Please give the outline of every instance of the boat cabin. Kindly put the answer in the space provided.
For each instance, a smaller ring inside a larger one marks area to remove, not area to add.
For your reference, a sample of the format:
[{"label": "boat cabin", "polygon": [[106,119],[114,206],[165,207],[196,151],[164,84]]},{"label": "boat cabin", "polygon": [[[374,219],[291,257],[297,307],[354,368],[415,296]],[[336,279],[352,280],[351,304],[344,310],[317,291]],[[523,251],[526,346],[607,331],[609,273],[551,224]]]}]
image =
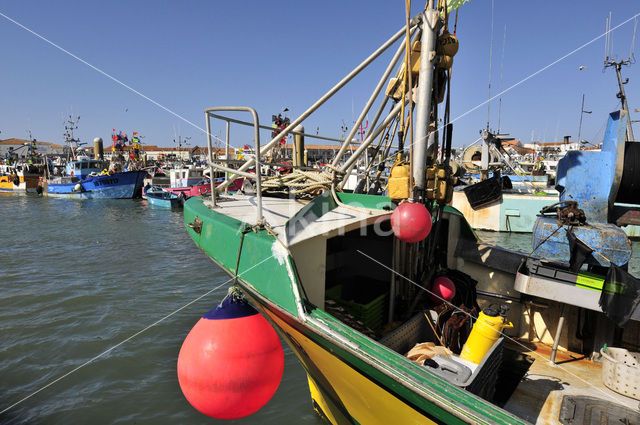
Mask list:
[{"label": "boat cabin", "polygon": [[81,156],[77,160],[71,161],[65,166],[64,174],[67,176],[78,177],[76,178],[82,179],[87,178],[90,174],[94,173],[98,174],[101,173],[104,168],[104,164],[103,161],[91,159],[85,156]]}]

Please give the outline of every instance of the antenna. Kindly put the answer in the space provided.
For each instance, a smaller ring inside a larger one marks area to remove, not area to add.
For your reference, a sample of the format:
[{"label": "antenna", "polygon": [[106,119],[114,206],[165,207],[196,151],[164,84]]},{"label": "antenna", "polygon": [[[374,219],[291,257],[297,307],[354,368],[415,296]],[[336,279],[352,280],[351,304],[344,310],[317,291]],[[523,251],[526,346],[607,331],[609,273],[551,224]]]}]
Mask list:
[{"label": "antenna", "polygon": [[608,62],[609,58],[609,49],[610,29],[610,25],[611,13],[610,11],[609,17],[606,18],[605,31],[605,42],[604,61],[605,65]]},{"label": "antenna", "polygon": [[[503,71],[504,59],[504,55],[506,40],[506,33],[507,27],[505,23],[504,30],[503,40],[502,53],[501,63],[500,80],[500,85],[499,89],[500,93],[502,93]],[[498,128],[497,133],[500,134],[501,122],[501,112],[502,98],[502,94],[499,99],[499,107]]]},{"label": "antenna", "polygon": [[610,29],[612,18],[610,13],[607,25],[609,34],[608,41],[608,45],[605,49],[606,51],[608,46],[609,52],[605,59],[604,65],[604,69],[611,67],[615,67],[619,88],[617,95],[622,104],[622,108],[627,114],[629,118],[627,121],[627,141],[633,141],[635,140],[631,123],[630,114],[626,94],[623,86],[628,83],[629,79],[627,78],[623,81],[621,74],[622,66],[626,66],[634,63],[635,61],[633,53],[637,28],[637,18],[635,19],[633,36],[631,44],[631,49],[629,57],[624,60],[616,60],[612,53],[612,34],[610,33]]},{"label": "antenna", "polygon": [[635,58],[634,53],[635,43],[637,28],[638,21],[637,16],[634,20],[634,29],[632,38],[631,43],[629,58],[630,63],[635,63]]},{"label": "antenna", "polygon": [[490,110],[491,88],[492,64],[493,37],[494,21],[494,0],[492,0],[491,5],[491,39],[490,43],[489,72],[488,96],[488,102],[487,104],[488,108],[488,112],[487,131],[489,130],[490,118]]}]

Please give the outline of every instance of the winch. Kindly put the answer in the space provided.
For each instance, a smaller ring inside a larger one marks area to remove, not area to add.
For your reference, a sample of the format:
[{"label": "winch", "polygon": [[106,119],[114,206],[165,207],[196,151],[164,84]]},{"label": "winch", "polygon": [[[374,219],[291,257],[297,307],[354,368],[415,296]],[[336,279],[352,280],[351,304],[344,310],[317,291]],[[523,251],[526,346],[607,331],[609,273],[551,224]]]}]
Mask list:
[{"label": "winch", "polygon": [[607,259],[619,266],[627,263],[631,256],[631,244],[625,232],[620,226],[631,225],[640,225],[640,174],[640,147],[640,143],[628,139],[627,134],[629,115],[624,109],[610,113],[601,151],[570,151],[558,163],[556,188],[560,193],[559,201],[574,209],[578,208],[584,212],[586,223],[559,221],[563,215],[559,212],[557,217],[539,216],[534,226],[532,242],[535,255],[545,258],[553,258],[567,261],[570,257],[569,242],[563,227],[567,230],[570,226],[575,236],[596,252],[603,255],[594,254],[587,262],[592,264],[609,265]]}]

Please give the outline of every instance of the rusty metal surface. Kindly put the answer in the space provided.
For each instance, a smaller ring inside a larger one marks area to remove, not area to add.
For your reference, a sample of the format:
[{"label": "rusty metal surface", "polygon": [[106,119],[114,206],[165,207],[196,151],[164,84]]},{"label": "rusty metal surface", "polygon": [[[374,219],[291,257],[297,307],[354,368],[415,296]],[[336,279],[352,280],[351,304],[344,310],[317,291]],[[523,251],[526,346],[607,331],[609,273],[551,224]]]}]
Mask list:
[{"label": "rusty metal surface", "polygon": [[559,417],[563,398],[567,395],[595,397],[633,409],[638,409],[637,401],[620,395],[608,389],[602,382],[602,368],[600,364],[583,358],[578,354],[560,350],[557,357],[558,365],[552,365],[549,361],[551,348],[540,343],[527,343],[533,349],[529,350],[518,349],[535,360],[509,400],[503,408],[535,424],[561,424]]},{"label": "rusty metal surface", "polygon": [[[618,265],[627,264],[631,256],[631,243],[622,229],[612,224],[604,223],[590,223],[590,226],[576,226],[573,230],[575,235],[589,246]],[[559,228],[556,217],[540,217],[535,223],[532,249],[539,245],[533,254],[538,257],[558,261],[568,262],[570,257],[569,246],[565,230],[566,226]],[[609,262],[599,255],[593,254],[590,262],[608,267]]]},{"label": "rusty metal surface", "polygon": [[631,225],[640,225],[640,210],[636,209],[627,210],[618,217],[616,218],[615,222],[618,226]]}]

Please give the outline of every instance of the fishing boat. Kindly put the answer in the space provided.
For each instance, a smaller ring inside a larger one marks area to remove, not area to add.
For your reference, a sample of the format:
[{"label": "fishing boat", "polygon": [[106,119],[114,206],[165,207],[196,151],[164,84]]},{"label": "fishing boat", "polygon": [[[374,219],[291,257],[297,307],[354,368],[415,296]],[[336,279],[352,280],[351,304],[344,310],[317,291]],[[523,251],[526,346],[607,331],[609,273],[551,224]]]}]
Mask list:
[{"label": "fishing boat", "polygon": [[16,164],[0,164],[0,191],[28,192],[33,193],[37,191],[39,180],[44,175],[44,165],[40,164],[29,164],[25,162],[20,162]]},{"label": "fishing boat", "polygon": [[[164,177],[153,177],[145,179],[145,186],[148,184],[159,187],[176,194],[183,194],[187,197],[197,196],[210,195],[212,189],[211,180],[207,171],[201,167],[192,165],[170,169],[168,178]],[[227,190],[234,192],[241,189],[244,178],[234,180]],[[225,181],[224,177],[219,177],[214,180],[216,186]]]},{"label": "fishing boat", "polygon": [[[583,148],[572,150],[568,148],[563,149],[564,155],[557,153],[541,157],[535,162],[528,165],[539,165],[541,170],[548,170],[552,173],[553,179],[546,173],[536,173],[531,170],[525,171],[521,163],[511,161],[507,152],[503,149],[504,143],[513,140],[489,132],[488,125],[483,134],[481,146],[472,146],[466,149],[462,156],[461,164],[472,176],[472,184],[456,187],[450,204],[463,213],[473,229],[506,232],[532,233],[538,215],[547,208],[551,207],[560,201],[561,195],[556,186],[556,174],[558,161],[575,152],[591,152],[597,156],[606,157],[607,153],[602,153],[600,147],[606,144],[615,143],[616,133],[606,133],[599,144],[591,148]],[[617,65],[605,62],[605,68],[615,66],[619,91],[615,97],[624,99],[622,110],[629,114],[624,86],[630,82],[628,78],[623,82],[621,67],[632,63],[631,58]],[[628,236],[634,238],[640,238],[640,227],[633,225],[626,225],[622,228]],[[605,176],[610,172],[615,163],[605,162],[599,168],[598,172]],[[558,145],[564,147],[571,147],[569,136],[565,136],[564,142]],[[506,176],[509,183],[505,186],[502,182]],[[553,181],[553,188],[548,184]]]},{"label": "fishing boat", "polygon": [[[210,168],[255,181],[255,195],[224,196],[225,181],[210,197],[190,198],[184,205],[184,222],[190,238],[225,272],[293,350],[306,371],[314,409],[331,424],[558,424],[581,423],[638,423],[638,389],[626,391],[608,371],[617,368],[625,355],[638,359],[630,350],[638,345],[640,311],[632,310],[624,324],[616,329],[596,300],[604,293],[602,269],[592,264],[571,272],[563,232],[547,228],[550,221],[575,217],[576,212],[558,208],[556,217],[542,221],[538,248],[552,238],[557,263],[481,243],[460,211],[446,205],[452,198],[453,182],[450,161],[452,126],[448,121],[450,72],[458,41],[447,30],[447,11],[428,3],[427,9],[409,22],[324,96],[265,145],[261,145],[258,113],[251,107],[215,107],[205,110],[208,130],[212,118],[236,123],[238,119],[221,117],[220,112],[246,112],[253,116],[255,156],[235,171],[209,160]],[[358,73],[404,36],[392,59],[332,163],[324,171],[299,173],[274,191],[274,179],[247,170],[261,170],[261,158]],[[388,196],[341,192],[345,178],[374,141],[399,138],[399,151],[389,177]],[[623,267],[630,245],[597,243],[598,227],[583,230],[593,248]],[[384,98],[369,125],[372,130],[349,159],[342,158],[377,98]],[[622,111],[610,120],[610,131],[619,134],[629,118]],[[566,197],[576,196],[573,175],[564,168]],[[431,120],[446,97],[444,123],[439,129]],[[612,145],[623,152],[627,141],[618,137]],[[579,228],[579,224],[561,221],[559,229]],[[415,139],[409,138],[411,123],[415,123]],[[411,141],[412,155],[408,160],[405,148]],[[603,224],[606,229],[620,239],[620,233]],[[580,300],[588,292],[590,302]]]},{"label": "fishing boat", "polygon": [[121,171],[122,172],[107,171],[102,161],[91,159],[86,156],[80,156],[65,165],[64,170],[60,170],[59,175],[52,173],[44,180],[44,192],[47,196],[80,199],[106,198],[117,199],[140,197],[143,181],[147,173],[143,170]]},{"label": "fishing boat", "polygon": [[184,194],[177,194],[157,186],[146,186],[143,190],[143,198],[147,200],[152,205],[164,208],[179,208],[183,206],[185,200],[187,199]]},{"label": "fishing boat", "polygon": [[[7,152],[5,160],[0,161],[0,191],[17,192],[36,192],[38,187],[40,178],[44,175],[44,170],[45,166],[40,156],[37,152],[36,141],[32,142],[26,142],[22,145]],[[21,158],[17,155],[21,149],[26,149],[26,154]]]}]

